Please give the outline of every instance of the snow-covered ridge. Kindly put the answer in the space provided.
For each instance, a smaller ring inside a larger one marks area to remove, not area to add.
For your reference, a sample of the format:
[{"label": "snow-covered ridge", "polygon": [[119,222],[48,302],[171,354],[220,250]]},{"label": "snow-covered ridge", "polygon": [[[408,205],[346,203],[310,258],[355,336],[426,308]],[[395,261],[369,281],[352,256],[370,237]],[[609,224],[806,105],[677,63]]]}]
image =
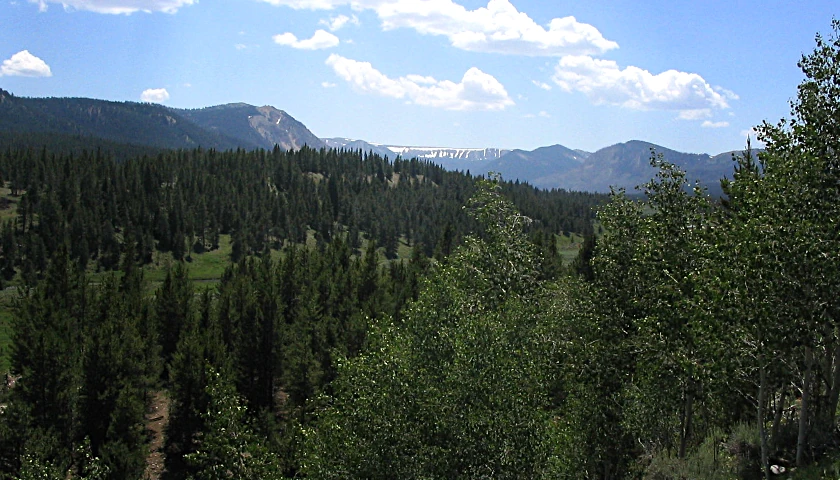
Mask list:
[{"label": "snow-covered ridge", "polygon": [[449,159],[465,160],[470,161],[485,161],[498,159],[510,150],[495,148],[460,148],[438,147],[401,146],[385,145],[382,146],[405,158],[412,158],[416,157],[430,160]]}]

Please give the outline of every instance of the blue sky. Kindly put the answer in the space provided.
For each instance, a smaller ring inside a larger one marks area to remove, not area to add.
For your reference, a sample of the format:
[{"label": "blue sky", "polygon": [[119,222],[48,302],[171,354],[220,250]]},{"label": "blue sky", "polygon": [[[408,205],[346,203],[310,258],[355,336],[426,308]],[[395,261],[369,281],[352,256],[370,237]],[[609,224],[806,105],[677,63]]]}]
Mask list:
[{"label": "blue sky", "polygon": [[837,1],[672,1],[399,0],[0,0],[0,87],[20,96],[79,96],[121,101],[152,101],[179,108],[194,108],[234,102],[276,106],[294,116],[320,137],[340,136],[394,145],[517,148],[531,149],[556,143],[589,151],[636,138],[681,151],[714,154],[743,147],[749,128],[766,119],[774,122],[789,114],[789,103],[802,77],[796,64],[802,54],[813,50],[815,33],[830,34],[831,16],[840,14]]}]

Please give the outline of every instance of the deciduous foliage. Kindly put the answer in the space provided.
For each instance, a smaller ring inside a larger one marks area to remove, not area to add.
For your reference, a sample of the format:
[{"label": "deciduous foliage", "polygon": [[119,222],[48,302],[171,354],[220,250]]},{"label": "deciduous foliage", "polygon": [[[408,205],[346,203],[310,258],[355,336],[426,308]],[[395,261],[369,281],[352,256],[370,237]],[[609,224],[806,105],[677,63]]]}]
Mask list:
[{"label": "deciduous foliage", "polygon": [[422,285],[420,295],[398,323],[386,317],[375,324],[368,349],[355,359],[343,360],[333,387],[336,394],[323,400],[328,406],[320,412],[317,426],[307,432],[308,452],[303,465],[304,471],[315,478],[532,478],[550,474],[553,424],[548,411],[551,367],[545,321],[540,308],[544,298],[534,251],[521,231],[528,219],[517,212],[497,191],[498,184],[486,183],[479,190],[468,208],[483,226],[484,238],[471,237]]},{"label": "deciduous foliage", "polygon": [[207,375],[208,381],[206,391],[209,399],[207,410],[201,414],[206,426],[199,442],[196,453],[187,454],[187,462],[195,472],[190,478],[197,480],[240,480],[263,479],[269,480],[282,478],[282,470],[275,456],[262,445],[259,437],[252,432],[246,412],[246,408],[237,394],[232,382],[212,367],[208,367]]}]

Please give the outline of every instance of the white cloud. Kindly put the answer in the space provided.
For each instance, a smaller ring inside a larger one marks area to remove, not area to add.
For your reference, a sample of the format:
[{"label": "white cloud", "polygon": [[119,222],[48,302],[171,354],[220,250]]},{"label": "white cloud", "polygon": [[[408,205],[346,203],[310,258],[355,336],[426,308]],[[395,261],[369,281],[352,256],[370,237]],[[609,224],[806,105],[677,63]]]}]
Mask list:
[{"label": "white cloud", "polygon": [[302,40],[298,40],[296,36],[289,32],[273,36],[274,42],[280,45],[289,46],[296,49],[312,50],[325,49],[337,46],[340,42],[336,36],[324,30],[318,29],[310,39]]},{"label": "white cloud", "polygon": [[523,115],[524,118],[526,118],[530,119],[539,117],[542,118],[550,118],[551,116],[548,112],[544,111],[540,111],[538,114],[533,114],[531,113]]},{"label": "white cloud", "polygon": [[532,80],[532,83],[539,88],[543,89],[544,90],[549,91],[552,89],[551,85],[547,84],[547,83],[535,80]]},{"label": "white cloud", "polygon": [[721,128],[728,127],[730,122],[724,121],[713,122],[709,120],[705,120],[701,125],[701,127],[706,128]]},{"label": "white cloud", "polygon": [[53,76],[50,67],[41,59],[33,55],[27,50],[22,50],[3,62],[0,66],[0,76],[48,77]]},{"label": "white cloud", "polygon": [[267,3],[277,6],[287,6],[296,9],[327,10],[333,9],[337,6],[351,3],[346,1],[324,0],[261,0]]},{"label": "white cloud", "polygon": [[324,88],[333,88],[337,86],[335,83],[325,81],[321,83],[321,86]]},{"label": "white cloud", "polygon": [[408,74],[405,78],[414,83],[418,84],[429,85],[433,85],[438,83],[436,79],[430,76],[425,76],[413,74]]},{"label": "white cloud", "polygon": [[345,58],[333,53],[325,63],[332,68],[339,77],[348,82],[359,91],[399,99],[405,99],[407,103],[453,110],[502,110],[509,106],[514,105],[503,85],[492,76],[474,67],[468,70],[458,84],[447,80],[439,81],[429,76],[409,75],[395,79],[390,78],[374,68],[370,63]]},{"label": "white cloud", "polygon": [[106,14],[131,14],[140,11],[149,13],[154,12],[175,13],[182,7],[191,5],[198,2],[196,0],[28,0],[32,3],[37,3],[41,11],[45,11],[48,3],[61,4],[66,9],[83,10]]},{"label": "white cloud", "polygon": [[237,44],[234,45],[234,46],[236,50],[243,50],[247,49],[247,45],[239,43]]},{"label": "white cloud", "polygon": [[553,18],[546,28],[538,24],[526,14],[517,10],[508,0],[489,0],[486,7],[470,10],[450,0],[261,0],[274,5],[282,5],[297,9],[330,9],[347,4],[356,10],[373,9],[379,17],[383,29],[411,28],[422,34],[446,36],[454,47],[470,51],[535,56],[553,56],[599,54],[618,47],[616,42],[605,39],[595,26],[579,22],[573,17]]},{"label": "white cloud", "polygon": [[681,110],[677,118],[681,120],[699,120],[711,117],[712,113],[711,109],[707,108],[702,108],[696,109]]},{"label": "white cloud", "polygon": [[[656,109],[678,111],[681,119],[699,120],[707,117],[701,110],[729,108],[729,101],[739,99],[736,94],[721,87],[709,85],[699,74],[669,70],[655,75],[632,65],[621,70],[615,62],[591,58],[619,47],[616,42],[606,39],[595,26],[579,22],[572,16],[551,19],[546,25],[541,25],[512,5],[510,0],[487,0],[486,6],[470,10],[453,0],[260,0],[270,4],[298,9],[329,10],[342,6],[358,11],[371,10],[378,16],[383,30],[403,28],[413,29],[421,34],[446,37],[452,46],[469,51],[518,55],[562,57],[555,68],[554,82],[566,91],[581,91],[596,103],[619,105],[630,108],[646,110]],[[550,84],[534,81],[537,87],[549,90]]]},{"label": "white cloud", "polygon": [[735,93],[732,91],[719,86],[715,86],[714,89],[716,91],[726,98],[732,100],[738,100],[739,96]]},{"label": "white cloud", "polygon": [[320,20],[319,24],[327,26],[331,31],[336,31],[344,27],[345,25],[350,24],[359,25],[360,23],[358,18],[355,14],[350,17],[343,15],[338,15],[338,16]]},{"label": "white cloud", "polygon": [[[584,93],[596,104],[620,105],[629,108],[643,110],[655,109],[684,111],[714,108],[721,109],[729,108],[726,97],[714,89],[698,74],[669,70],[655,75],[632,65],[621,70],[614,61],[597,59],[587,56],[566,56],[559,60],[552,78],[559,87],[568,92],[577,91]],[[697,113],[680,114],[683,115],[697,115]]]},{"label": "white cloud", "polygon": [[158,103],[162,103],[170,98],[168,91],[164,88],[157,89],[147,89],[143,91],[140,98],[142,102]]}]

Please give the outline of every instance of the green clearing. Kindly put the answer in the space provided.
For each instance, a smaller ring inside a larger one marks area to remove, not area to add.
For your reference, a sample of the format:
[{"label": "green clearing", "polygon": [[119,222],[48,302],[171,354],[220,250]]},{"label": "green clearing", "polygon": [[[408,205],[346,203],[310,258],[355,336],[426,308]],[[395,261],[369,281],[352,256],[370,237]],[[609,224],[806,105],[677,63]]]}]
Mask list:
[{"label": "green clearing", "polygon": [[[213,282],[221,278],[225,270],[230,264],[230,256],[232,249],[230,235],[219,235],[219,249],[198,254],[192,253],[187,263],[189,278],[197,282]],[[167,253],[155,252],[152,263],[144,267],[144,275],[146,280],[151,283],[158,283],[163,281],[169,268],[175,263],[171,255]]]},{"label": "green clearing", "polygon": [[557,247],[562,259],[564,265],[569,265],[576,258],[584,240],[584,236],[570,232],[569,236],[561,235],[556,236]]},{"label": "green clearing", "polygon": [[0,190],[0,223],[7,220],[15,218],[17,214],[17,207],[21,197],[11,195],[11,190],[4,185]]},{"label": "green clearing", "polygon": [[[230,263],[230,256],[232,248],[230,235],[219,235],[219,249],[198,254],[193,253],[187,263],[189,278],[207,289],[217,283]],[[10,370],[11,340],[11,323],[12,319],[11,302],[17,291],[14,287],[0,291],[0,374]],[[171,254],[167,253],[155,252],[152,263],[144,267],[144,277],[147,283],[147,290],[151,295],[163,281],[169,268],[175,263]],[[557,245],[565,266],[570,264],[576,257],[584,238],[579,234],[557,235]],[[398,247],[398,257],[405,260],[410,259],[412,247],[404,237],[400,237]],[[115,274],[111,272],[91,272],[90,277],[93,283],[101,282],[105,276]],[[306,243],[311,249],[316,247],[314,231],[309,230]],[[282,250],[272,250],[271,255],[274,260],[279,260],[283,255]],[[8,196],[8,189],[0,189],[0,197]],[[10,209],[0,210],[0,219],[4,218],[4,213],[8,213]],[[366,248],[367,240],[362,240],[362,253]],[[380,263],[384,265],[390,262],[383,257]],[[14,280],[11,285],[17,285]]]}]

